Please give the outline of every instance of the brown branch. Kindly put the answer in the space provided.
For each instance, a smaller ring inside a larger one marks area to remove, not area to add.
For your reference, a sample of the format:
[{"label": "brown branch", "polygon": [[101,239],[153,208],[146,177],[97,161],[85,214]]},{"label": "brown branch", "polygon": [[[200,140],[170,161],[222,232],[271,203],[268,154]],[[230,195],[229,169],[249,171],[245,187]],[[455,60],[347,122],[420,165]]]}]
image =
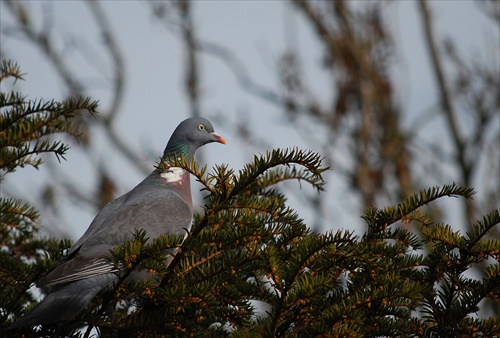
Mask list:
[{"label": "brown branch", "polygon": [[144,159],[131,149],[131,148],[119,134],[115,128],[113,123],[119,111],[120,104],[123,100],[125,76],[125,68],[122,53],[116,41],[108,20],[98,2],[90,1],[88,4],[97,22],[106,43],[105,44],[114,63],[114,87],[112,103],[106,115],[102,117],[101,121],[109,138],[117,149],[142,172],[146,174],[152,171],[153,167],[144,163]]},{"label": "brown branch", "polygon": [[82,93],[83,87],[75,78],[63,60],[53,48],[50,37],[45,31],[39,33],[35,31],[35,29],[31,24],[32,21],[22,1],[7,1],[6,3],[11,11],[15,16],[19,25],[20,29],[29,40],[36,46],[40,47],[66,84],[70,89],[70,93],[79,95]]},{"label": "brown branch", "polygon": [[97,1],[89,1],[87,3],[97,22],[105,41],[105,45],[109,52],[114,63],[114,84],[113,99],[107,115],[101,117],[106,120],[111,120],[108,123],[115,118],[119,110],[120,105],[123,99],[125,76],[125,69],[121,51],[117,43],[111,28],[109,25],[109,21],[102,9]]},{"label": "brown branch", "polygon": [[282,107],[283,103],[280,97],[276,92],[269,88],[267,88],[258,84],[253,80],[245,67],[232,51],[220,45],[206,41],[200,41],[197,46],[199,50],[207,54],[218,58],[225,63],[226,66],[231,70],[242,89],[251,94],[261,99],[277,106]]},{"label": "brown branch", "polygon": [[111,124],[107,128],[107,135],[114,145],[121,153],[123,155],[139,169],[143,173],[148,174],[153,171],[154,167],[151,165],[144,163],[144,158],[140,157],[136,152],[135,153]]},{"label": "brown branch", "polygon": [[188,102],[191,109],[191,115],[196,117],[200,115],[200,91],[199,80],[198,57],[196,45],[197,45],[191,13],[191,4],[190,0],[183,0],[176,2],[181,18],[181,29],[184,45],[185,43],[186,63],[185,88],[188,98]]},{"label": "brown branch", "polygon": [[[444,72],[435,38],[432,19],[432,15],[426,0],[419,0],[419,5],[427,48],[430,56],[440,95],[440,103],[449,127],[455,147],[457,160],[461,173],[463,186],[471,186],[471,166],[469,162],[466,158],[466,145],[460,133],[457,120],[457,114],[454,108],[450,91]],[[466,219],[472,221],[474,217],[474,211],[472,203],[466,203]]]}]

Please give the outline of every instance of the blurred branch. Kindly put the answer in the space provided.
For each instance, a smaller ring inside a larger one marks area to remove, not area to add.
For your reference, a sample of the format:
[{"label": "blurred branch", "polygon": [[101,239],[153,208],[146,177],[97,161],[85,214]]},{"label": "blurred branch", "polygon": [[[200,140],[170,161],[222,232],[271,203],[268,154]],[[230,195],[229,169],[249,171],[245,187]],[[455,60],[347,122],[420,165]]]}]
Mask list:
[{"label": "blurred branch", "polygon": [[500,25],[500,1],[496,0],[481,0],[477,2],[482,11],[489,17],[493,20],[496,21],[497,25]]},{"label": "blurred branch", "polygon": [[[424,33],[427,46],[441,98],[440,101],[455,146],[456,155],[462,178],[462,184],[467,187],[471,186],[471,164],[467,161],[465,153],[466,149],[465,143],[460,134],[457,118],[457,114],[453,106],[448,84],[444,72],[435,38],[431,13],[426,0],[419,0],[419,5]],[[474,218],[474,211],[471,203],[465,203],[466,207],[466,216],[468,220],[472,222]]]},{"label": "blurred branch", "polygon": [[[465,62],[456,49],[454,43],[450,40],[445,43],[445,51],[446,55],[454,67],[455,75],[453,90],[455,95],[460,102],[466,118],[472,119],[472,123],[468,123],[467,146],[466,153],[471,164],[471,181],[476,183],[478,177],[491,184],[482,184],[485,198],[484,200],[478,200],[474,203],[476,215],[487,212],[497,206],[500,196],[497,171],[500,164],[500,156],[486,155],[490,148],[498,148],[498,140],[500,136],[500,109],[500,70],[497,55],[493,55],[493,61],[486,63],[481,63],[474,59],[470,62]],[[493,169],[481,172],[484,167]]]},{"label": "blurred branch", "polygon": [[89,1],[87,3],[98,24],[106,46],[113,61],[114,78],[114,86],[112,103],[106,115],[101,117],[105,120],[105,124],[108,124],[112,122],[118,113],[120,105],[123,100],[124,85],[125,79],[125,70],[123,58],[123,53],[120,49],[116,41],[115,37],[109,24],[109,20],[105,15],[98,1]]},{"label": "blurred branch", "polygon": [[108,125],[106,130],[109,138],[113,143],[114,145],[120,152],[123,155],[140,170],[143,174],[148,174],[152,171],[152,167],[149,163],[145,163],[144,158],[138,155],[123,138],[119,132],[115,128],[113,125]]},{"label": "blurred branch", "polygon": [[[112,76],[111,101],[105,112],[101,111],[100,119],[90,121],[84,116],[75,118],[75,123],[79,124],[82,132],[81,143],[85,146],[80,148],[90,158],[95,148],[86,146],[92,141],[90,124],[97,124],[103,127],[102,131],[106,134],[114,147],[123,157],[127,159],[140,171],[146,174],[150,172],[152,168],[122,137],[115,127],[114,123],[120,111],[120,106],[123,101],[125,78],[125,67],[123,59],[123,53],[119,47],[109,20],[98,2],[93,1],[87,3],[91,14],[95,20],[97,28],[104,40],[104,50],[111,60],[111,66],[106,66],[103,77],[109,77],[109,68],[113,72]],[[13,14],[20,31],[35,47],[41,50],[49,62],[55,69],[57,74],[63,81],[65,90],[72,96],[81,96],[86,90],[85,86],[79,79],[81,75],[78,68],[70,68],[67,61],[53,43],[55,39],[53,27],[53,17],[45,12],[42,30],[38,31],[33,24],[33,17],[23,1],[7,1],[8,7]],[[101,202],[113,198],[108,194],[116,191],[105,188],[114,184],[110,181],[106,186],[96,181],[97,189],[96,197],[91,199],[85,194],[79,194],[75,192],[83,190],[72,184],[67,183],[73,180],[60,174],[53,175],[53,182],[64,190],[63,195],[70,195],[80,202],[88,203],[92,201],[93,207],[98,207]],[[87,62],[92,66],[108,63],[100,60],[86,58]],[[90,49],[77,43],[75,47],[80,49],[84,55]],[[103,166],[98,163],[94,163],[93,167],[102,174]],[[64,30],[56,32],[61,35],[71,34]],[[93,51],[92,55],[99,55],[98,51]],[[53,233],[58,229],[52,229]],[[56,222],[52,222],[54,227]]]},{"label": "blurred branch", "polygon": [[[120,104],[123,100],[124,83],[125,79],[124,76],[125,72],[122,53],[117,44],[108,20],[97,2],[88,2],[91,11],[105,40],[105,45],[113,61],[114,77],[114,88],[112,92],[112,103],[106,114],[102,114],[97,121],[103,126],[106,133],[113,144],[137,169],[144,173],[149,173],[152,168],[148,165],[144,164],[144,160],[127,144],[115,129],[113,123],[119,111]],[[71,95],[80,95],[85,89],[83,85],[77,80],[78,77],[67,67],[64,61],[54,49],[51,43],[51,38],[46,31],[37,33],[31,24],[31,20],[21,0],[16,2],[8,2],[9,7],[16,16],[18,24],[24,33],[34,44],[42,49],[49,60],[66,84]]]},{"label": "blurred branch", "polygon": [[[334,104],[330,112],[326,112],[333,132],[338,131],[335,127],[340,119],[352,118],[355,124],[350,131],[350,137],[356,140],[352,153],[355,163],[353,167],[351,177],[353,188],[359,191],[364,201],[364,207],[372,207],[382,195],[389,196],[391,201],[403,199],[414,192],[414,184],[409,165],[410,159],[406,145],[411,141],[400,125],[400,109],[394,104],[392,86],[388,72],[387,64],[392,54],[392,43],[390,35],[385,26],[380,3],[367,5],[365,10],[353,10],[349,2],[343,1],[315,3],[295,0],[292,2],[311,24],[324,47],[325,55],[325,66],[332,69],[332,82],[337,84],[334,90]],[[387,175],[388,170],[394,174],[393,178]],[[394,186],[393,182],[399,183]]]},{"label": "blurred branch", "polygon": [[31,24],[32,20],[29,16],[28,12],[24,6],[23,1],[6,1],[7,5],[16,18],[18,24],[20,29],[29,40],[35,45],[39,47],[44,52],[48,59],[55,68],[63,80],[69,88],[70,93],[76,96],[82,95],[83,87],[81,83],[79,82],[66,65],[64,61],[53,48],[49,34],[47,31],[36,32],[35,28]]},{"label": "blurred branch", "polygon": [[188,102],[190,106],[191,115],[196,117],[200,116],[200,90],[199,77],[198,58],[196,46],[196,40],[193,22],[191,12],[191,0],[181,0],[174,3],[177,5],[181,19],[181,28],[186,56],[185,88],[188,98]]},{"label": "blurred branch", "polygon": [[278,94],[271,89],[258,84],[253,80],[245,67],[233,52],[223,46],[207,41],[199,41],[197,46],[200,51],[217,58],[224,62],[231,70],[235,76],[242,89],[255,96],[268,102],[278,106],[282,106],[282,102]]},{"label": "blurred branch", "polygon": [[100,121],[105,129],[106,133],[113,144],[120,152],[144,174],[148,174],[151,170],[151,166],[144,163],[144,159],[135,152],[132,148],[121,136],[115,127],[114,122],[119,110],[120,105],[123,100],[125,76],[125,68],[123,58],[123,53],[120,49],[116,41],[114,33],[109,23],[109,19],[105,15],[97,1],[89,1],[88,4],[102,34],[104,38],[105,45],[113,61],[114,77],[114,86],[112,102],[110,107],[107,112]]}]

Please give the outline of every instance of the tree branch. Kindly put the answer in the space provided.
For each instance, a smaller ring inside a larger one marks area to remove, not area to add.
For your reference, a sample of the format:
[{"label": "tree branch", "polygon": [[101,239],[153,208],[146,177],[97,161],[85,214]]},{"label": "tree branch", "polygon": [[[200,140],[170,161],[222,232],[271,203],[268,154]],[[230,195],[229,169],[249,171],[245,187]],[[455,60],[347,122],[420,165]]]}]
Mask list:
[{"label": "tree branch", "polygon": [[109,25],[108,20],[98,2],[94,1],[89,1],[88,4],[97,22],[105,41],[105,45],[109,52],[114,63],[114,83],[113,100],[106,116],[102,116],[103,119],[113,121],[119,110],[119,108],[123,98],[125,77],[125,69],[121,51],[117,43],[111,28]]},{"label": "tree branch", "polygon": [[[419,0],[419,5],[427,48],[430,56],[440,95],[440,103],[449,127],[455,147],[457,159],[462,178],[462,184],[466,186],[470,186],[471,171],[471,167],[466,158],[466,146],[464,141],[460,134],[457,119],[457,114],[453,106],[451,95],[444,72],[435,38],[431,13],[426,0]],[[466,216],[468,220],[473,220],[473,209],[472,204],[466,202]]]}]

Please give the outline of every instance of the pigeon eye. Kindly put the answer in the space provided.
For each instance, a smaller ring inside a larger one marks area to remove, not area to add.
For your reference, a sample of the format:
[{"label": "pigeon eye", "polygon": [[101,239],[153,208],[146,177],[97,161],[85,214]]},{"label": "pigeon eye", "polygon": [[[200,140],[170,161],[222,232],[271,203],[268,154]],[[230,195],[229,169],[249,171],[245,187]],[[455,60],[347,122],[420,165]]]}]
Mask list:
[{"label": "pigeon eye", "polygon": [[204,130],[205,128],[206,127],[202,124],[199,124],[198,129],[200,130]]}]

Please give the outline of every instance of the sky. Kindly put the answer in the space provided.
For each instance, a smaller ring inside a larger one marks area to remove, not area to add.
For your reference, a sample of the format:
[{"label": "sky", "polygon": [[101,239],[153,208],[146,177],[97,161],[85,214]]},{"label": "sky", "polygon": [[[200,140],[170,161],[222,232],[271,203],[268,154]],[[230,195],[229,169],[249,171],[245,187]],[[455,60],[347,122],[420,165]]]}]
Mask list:
[{"label": "sky", "polygon": [[[162,152],[169,137],[177,124],[190,115],[183,87],[184,53],[177,28],[155,19],[147,2],[107,1],[101,3],[125,58],[126,72],[126,86],[117,126],[128,145],[142,154],[151,167]],[[276,86],[275,62],[286,48],[292,47],[299,51],[309,83],[314,90],[327,97],[330,84],[321,67],[321,52],[314,34],[295,10],[282,1],[202,1],[194,3],[194,20],[200,39],[218,43],[231,50],[246,67],[253,80],[266,87]],[[210,167],[223,162],[238,170],[256,154],[277,147],[284,148],[296,146],[307,149],[311,146],[282,118],[281,110],[255,98],[241,89],[234,75],[222,61],[206,55],[201,61],[202,105],[203,115],[211,119],[217,132],[226,138],[228,145],[211,144],[201,149],[202,159]],[[83,83],[90,89],[87,94],[99,101],[104,110],[110,105],[111,62],[102,51],[103,40],[96,30],[86,4],[78,1],[38,1],[25,3],[38,27],[49,27],[56,37],[57,46]],[[408,107],[402,122],[409,128],[414,121],[415,116],[435,105],[438,97],[424,44],[417,3],[412,1],[395,1],[385,8],[394,35],[397,56],[392,71],[403,106]],[[464,56],[488,63],[493,53],[499,61],[499,33],[478,9],[474,1],[435,1],[430,3],[436,18],[436,28],[439,38],[450,37],[460,42],[458,46]],[[66,95],[63,86],[42,54],[18,35],[5,34],[14,23],[4,1],[0,6],[2,53],[17,61],[26,75],[26,81],[17,83],[15,87],[32,98],[63,99]],[[349,183],[333,169],[326,175],[327,183],[325,197],[332,201],[324,217],[323,230],[351,229],[357,231],[363,230],[358,210],[360,201],[349,193]],[[145,175],[111,151],[110,141],[98,131],[93,133],[94,161],[105,160],[107,172],[119,183],[119,193],[125,193],[139,183]],[[54,223],[59,232],[76,240],[86,229],[97,212],[88,206],[77,204],[71,195],[66,195],[58,209],[62,220],[46,219],[45,223]],[[23,198],[42,208],[34,192],[51,178],[49,165],[37,171],[28,167],[10,175],[0,188],[3,194]],[[68,180],[76,182],[91,196],[94,187],[85,182],[94,182],[96,173],[86,157],[70,151],[59,167]],[[314,222],[315,216],[303,205],[302,194],[312,192],[306,187],[297,185],[286,186],[291,195],[290,203],[308,223]],[[247,145],[238,138],[238,131],[230,128],[232,124],[244,120],[263,144]],[[450,223],[457,219],[453,211],[460,206],[458,201],[444,201],[448,206]],[[54,19],[43,22],[44,16]],[[43,228],[49,234],[53,234],[49,229]],[[203,203],[199,198],[194,203]]]}]

